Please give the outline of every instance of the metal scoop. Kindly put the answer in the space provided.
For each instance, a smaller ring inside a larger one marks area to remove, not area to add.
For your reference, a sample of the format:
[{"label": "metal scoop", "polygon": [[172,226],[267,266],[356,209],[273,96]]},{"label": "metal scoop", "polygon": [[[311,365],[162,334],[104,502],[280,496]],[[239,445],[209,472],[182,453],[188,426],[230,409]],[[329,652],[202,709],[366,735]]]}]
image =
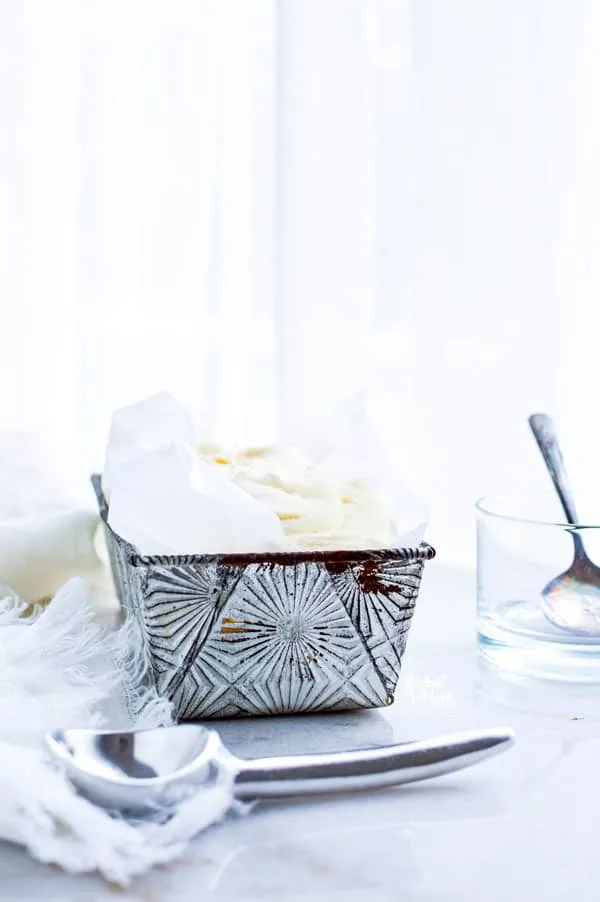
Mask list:
[{"label": "metal scoop", "polygon": [[196,724],[183,725],[133,732],[108,732],[80,729],[63,730],[46,734],[45,743],[51,755],[65,767],[67,775],[80,793],[101,807],[140,816],[171,809],[199,788],[214,780],[219,761],[235,771],[234,795],[241,800],[371,789],[413,782],[457,771],[508,749],[514,743],[514,732],[509,728],[480,730],[367,750],[242,760],[228,752],[215,731]]}]

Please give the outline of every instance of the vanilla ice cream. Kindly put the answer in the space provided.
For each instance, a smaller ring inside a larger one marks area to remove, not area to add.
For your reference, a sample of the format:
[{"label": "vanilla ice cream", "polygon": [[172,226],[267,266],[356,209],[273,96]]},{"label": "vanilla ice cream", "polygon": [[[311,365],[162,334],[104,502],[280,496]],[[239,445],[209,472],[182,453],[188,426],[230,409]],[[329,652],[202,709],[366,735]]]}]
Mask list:
[{"label": "vanilla ice cream", "polygon": [[202,461],[216,467],[236,485],[277,515],[290,545],[301,550],[334,549],[353,549],[387,547],[394,543],[394,527],[391,512],[366,481],[361,479],[343,480],[316,465],[300,450],[288,447],[271,447],[231,451],[215,446],[201,445],[199,451]]}]

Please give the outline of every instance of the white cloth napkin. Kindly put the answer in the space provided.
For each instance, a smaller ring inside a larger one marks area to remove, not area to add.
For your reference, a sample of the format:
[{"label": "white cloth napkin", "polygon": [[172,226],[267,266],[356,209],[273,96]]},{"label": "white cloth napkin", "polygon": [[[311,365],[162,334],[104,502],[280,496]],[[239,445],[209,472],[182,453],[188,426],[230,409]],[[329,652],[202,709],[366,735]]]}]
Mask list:
[{"label": "white cloth napkin", "polygon": [[169,862],[181,855],[195,835],[224,816],[232,806],[234,774],[226,761],[215,761],[218,779],[179,806],[175,815],[163,821],[137,822],[113,817],[79,796],[63,773],[48,758],[40,741],[45,730],[76,726],[117,728],[162,726],[171,722],[170,705],[150,688],[140,689],[139,659],[128,625],[115,632],[101,626],[94,614],[87,582],[76,577],[61,588],[49,606],[23,620],[26,603],[11,595],[0,601],[0,838],[23,845],[35,859],[57,865],[71,873],[98,871],[107,879],[123,886],[155,865]]},{"label": "white cloth napkin", "polygon": [[95,548],[95,537],[98,521],[91,490],[86,491],[87,477],[80,473],[77,462],[69,459],[65,449],[57,450],[37,436],[0,431],[0,587],[8,587],[22,599],[32,604],[51,598],[68,579],[75,575],[83,575],[94,581],[102,577],[101,562]]}]

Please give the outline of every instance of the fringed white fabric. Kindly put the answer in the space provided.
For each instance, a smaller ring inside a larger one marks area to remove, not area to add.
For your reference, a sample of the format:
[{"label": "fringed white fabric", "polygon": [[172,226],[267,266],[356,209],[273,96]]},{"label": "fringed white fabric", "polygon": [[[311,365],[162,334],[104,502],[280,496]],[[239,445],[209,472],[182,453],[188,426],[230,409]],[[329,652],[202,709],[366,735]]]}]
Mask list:
[{"label": "fringed white fabric", "polygon": [[173,817],[164,823],[130,821],[113,817],[76,794],[66,777],[47,762],[39,750],[0,742],[0,837],[24,845],[32,856],[43,862],[56,864],[69,873],[99,872],[108,880],[124,886],[154,866],[172,861],[184,852],[189,841],[205,828],[222,819],[231,806],[234,775],[226,762],[221,762],[219,780],[199,790],[194,797],[183,803]]},{"label": "fringed white fabric", "polygon": [[119,696],[123,709],[119,717],[115,709],[111,714],[111,726],[124,717],[130,723],[134,724],[139,728],[149,728],[172,724],[172,706],[166,699],[157,693],[152,682],[148,677],[151,666],[140,624],[131,614],[121,628],[112,637],[112,655],[116,670],[121,676]]},{"label": "fringed white fabric", "polygon": [[218,779],[181,804],[178,810],[166,823],[131,822],[113,817],[77,795],[66,777],[47,760],[39,742],[44,731],[68,726],[153,727],[172,723],[170,705],[144,680],[144,663],[134,622],[114,631],[96,622],[87,582],[75,577],[62,588],[48,606],[24,617],[28,605],[11,594],[0,601],[0,837],[24,845],[35,858],[58,865],[72,874],[96,870],[111,881],[124,885],[156,864],[167,863],[180,855],[194,835],[221,818],[232,805],[234,773],[227,761],[216,762]]},{"label": "fringed white fabric", "polygon": [[36,608],[29,617],[23,618],[27,605],[12,595],[0,601],[0,739],[36,742],[45,730],[67,726],[99,726],[110,721],[111,726],[127,726],[133,722],[148,727],[172,723],[169,703],[143,682],[135,646],[131,644],[134,631],[130,625],[116,631],[108,629],[97,622],[90,600],[88,585],[84,579],[74,578],[61,589],[50,604],[43,608]]}]

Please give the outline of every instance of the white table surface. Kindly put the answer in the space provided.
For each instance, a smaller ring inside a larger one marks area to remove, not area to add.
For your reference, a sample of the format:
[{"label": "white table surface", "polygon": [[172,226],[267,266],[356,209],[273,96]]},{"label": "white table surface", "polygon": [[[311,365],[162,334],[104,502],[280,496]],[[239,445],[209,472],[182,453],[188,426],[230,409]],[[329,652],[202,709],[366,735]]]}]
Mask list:
[{"label": "white table surface", "polygon": [[472,575],[429,564],[411,633],[396,704],[384,711],[345,715],[237,721],[220,727],[232,750],[254,754],[338,749],[381,744],[482,725],[509,724],[517,729],[517,745],[506,754],[461,773],[414,786],[365,794],[263,803],[248,816],[228,821],[198,838],[185,858],[166,870],[144,877],[127,890],[105,885],[97,876],[71,877],[34,862],[19,848],[0,844],[0,900],[71,902],[250,902],[255,899],[282,902],[502,902],[600,900],[600,688],[583,690],[549,683],[521,683],[486,672],[477,662],[474,633],[474,588]]}]

